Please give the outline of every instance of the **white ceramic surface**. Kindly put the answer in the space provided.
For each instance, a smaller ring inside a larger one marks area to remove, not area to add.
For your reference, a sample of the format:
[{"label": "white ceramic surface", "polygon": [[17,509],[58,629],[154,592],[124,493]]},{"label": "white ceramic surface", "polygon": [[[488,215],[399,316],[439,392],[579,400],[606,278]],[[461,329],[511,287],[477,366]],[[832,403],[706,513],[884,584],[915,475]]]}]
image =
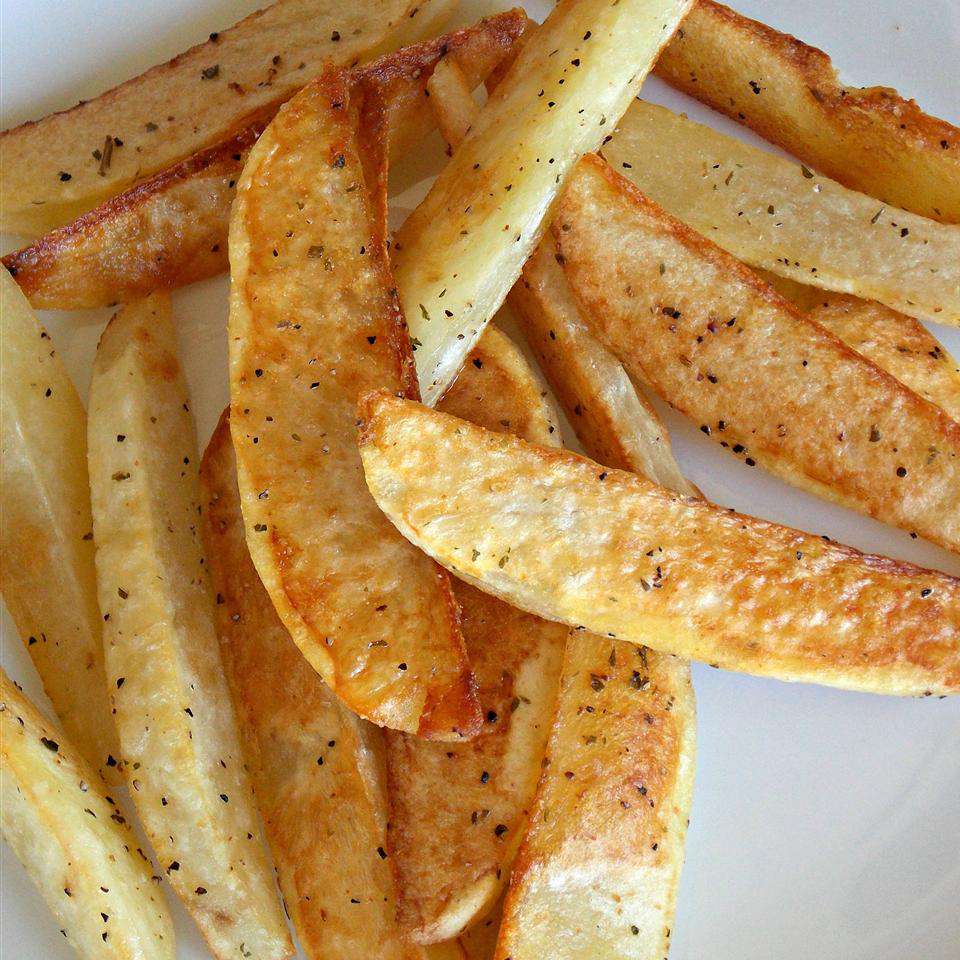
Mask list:
[{"label": "white ceramic surface", "polygon": [[[904,701],[752,678],[695,667],[700,720],[696,794],[671,955],[672,960],[956,960],[960,957],[960,699]],[[172,0],[147,4],[121,0],[3,0],[0,4],[0,121],[3,127],[67,106],[176,53],[255,8],[257,0]],[[934,114],[960,124],[960,4],[955,0],[740,0],[738,8],[828,50],[848,82],[894,86]],[[687,423],[667,413],[681,465],[711,499],[754,514],[829,535],[856,546],[960,574],[960,560],[944,551],[796,491],[725,454]],[[182,351],[203,445],[226,401],[226,281],[221,278],[182,291],[175,296]],[[65,960],[72,955],[16,859],[4,848],[1,855],[0,956],[5,960]],[[81,392],[86,392],[95,344],[108,312],[45,316]],[[3,664],[35,696],[40,695],[36,676],[3,611]],[[650,80],[644,94],[748,139],[743,130]],[[177,912],[180,959],[198,960],[208,955],[182,911]],[[934,332],[960,357],[960,332],[940,327]],[[539,0],[526,6],[541,19],[547,7]]]}]

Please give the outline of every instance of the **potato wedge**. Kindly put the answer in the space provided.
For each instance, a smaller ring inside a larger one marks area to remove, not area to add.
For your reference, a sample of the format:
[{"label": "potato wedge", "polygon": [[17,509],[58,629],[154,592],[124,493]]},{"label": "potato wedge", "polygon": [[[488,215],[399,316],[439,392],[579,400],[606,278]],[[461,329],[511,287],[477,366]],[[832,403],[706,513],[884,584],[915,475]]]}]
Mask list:
[{"label": "potato wedge", "polygon": [[870,556],[821,538],[670,493],[636,476],[600,466],[574,454],[537,447],[381,392],[362,399],[360,443],[367,485],[380,506],[403,533],[464,580],[531,613],[725,668],[785,679],[902,695],[950,694],[960,690],[960,580],[887,558]]},{"label": "potato wedge", "polygon": [[556,262],[556,248],[552,236],[544,240],[525,265],[521,279],[512,290],[508,302],[585,451],[598,462],[640,474],[682,494],[696,496],[699,492],[682,474],[673,455],[668,434],[655,410],[634,386],[619,360],[594,338],[581,317],[560,265]]},{"label": "potato wedge", "polygon": [[307,662],[280,621],[249,557],[241,511],[229,422],[225,412],[208,445],[200,471],[203,499],[203,536],[217,598],[217,620],[224,667],[236,708],[248,767],[274,857],[285,902],[305,955],[313,960],[352,960],[361,956],[387,960],[419,960],[422,951],[402,938],[396,919],[396,896],[390,862],[386,858],[386,801],[380,764],[381,732],[346,709]]},{"label": "potato wedge", "polygon": [[669,655],[574,630],[565,653],[558,708],[533,814],[513,870],[495,956],[500,960],[576,960],[588,956],[593,960],[662,960],[667,954],[693,785],[695,744],[695,713],[688,664]]},{"label": "potato wedge", "polygon": [[813,286],[875,300],[911,316],[955,325],[960,324],[960,225],[940,224],[852,191],[799,165],[739,141],[654,104],[638,101],[627,112],[602,153],[612,167],[638,186],[652,200],[744,262]]},{"label": "potato wedge", "polygon": [[960,549],[960,427],[943,412],[803,316],[740,263],[666,213],[595,156],[581,162],[560,205],[554,225],[567,277],[594,334],[630,371],[749,465],[759,464],[802,489],[914,532],[951,549]]},{"label": "potato wedge", "polygon": [[[490,910],[506,882],[538,780],[556,701],[557,684],[568,628],[524,613],[464,583],[455,583],[468,655],[477,679],[484,726],[477,738],[462,744],[438,744],[391,731],[387,736],[387,765],[390,802],[389,852],[397,875],[401,923],[418,942],[436,942],[456,937]],[[463,370],[440,403],[440,408],[498,431],[506,431],[545,445],[557,445],[558,436],[540,386],[517,348],[501,332],[490,325],[475,348]]]},{"label": "potato wedge", "polygon": [[69,944],[86,960],[175,960],[174,926],[162,893],[154,881],[152,866],[116,804],[106,793],[95,768],[88,764],[61,730],[49,723],[1,669],[0,672],[0,823],[4,837],[23,864],[46,901]]},{"label": "potato wedge", "polygon": [[416,359],[422,393],[427,404],[434,404],[454,378],[491,317],[500,306],[547,225],[545,219],[569,171],[583,153],[596,148],[627,107],[660,50],[690,6],[690,0],[562,0],[524,47],[483,108],[466,139],[399,232],[392,257],[402,306],[417,345]]},{"label": "potato wedge", "polygon": [[141,820],[167,878],[184,903],[216,957],[233,960],[246,951],[259,958],[286,958],[293,952],[240,749],[235,717],[224,676],[214,623],[213,600],[199,542],[196,443],[188,396],[177,358],[168,296],[157,296],[126,306],[109,324],[98,346],[90,392],[89,458],[99,600],[105,621],[105,661],[121,743],[123,769]]},{"label": "potato wedge", "polygon": [[33,661],[63,727],[89,764],[113,783],[120,780],[115,768],[119,753],[103,665],[102,624],[97,599],[86,448],[86,412],[48,334],[7,272],[0,270],[0,315],[3,321],[0,354],[0,588],[17,629]]},{"label": "potato wedge", "polygon": [[[594,459],[612,466],[638,472],[680,492],[695,495],[696,489],[683,477],[670,449],[669,437],[652,407],[637,391],[619,362],[593,338],[580,318],[561,267],[556,263],[556,245],[552,236],[544,239],[525,263],[521,276],[508,296],[508,303],[583,446]],[[453,148],[459,145],[474,120],[479,109],[472,97],[470,84],[456,64],[447,60],[439,65],[428,82],[430,103],[443,136]]]},{"label": "potato wedge", "polygon": [[264,120],[331,61],[347,67],[429,34],[452,9],[452,0],[385,0],[381,3],[360,2],[347,7],[310,0],[280,0],[163,64],[71,109],[5,131],[0,137],[4,160],[0,183],[0,231],[35,235],[60,226],[135,183],[237,134],[257,119]]},{"label": "potato wedge", "polygon": [[[305,89],[280,112],[250,154],[233,208],[230,236],[231,279],[230,344],[232,431],[237,453],[242,504],[252,558],[278,613],[303,653],[350,709],[375,723],[436,739],[453,740],[477,734],[482,721],[447,575],[393,531],[364,487],[355,437],[355,404],[360,393],[381,386],[415,395],[417,387],[408,336],[396,302],[387,253],[382,194],[368,199],[352,118],[347,73],[330,71]],[[362,154],[374,168],[383,143],[364,143]]]},{"label": "potato wedge", "polygon": [[[78,309],[105,306],[145,296],[157,289],[172,289],[227,270],[227,237],[230,207],[247,154],[267,123],[261,120],[220,144],[203,150],[108,200],[75,220],[2,259],[37,309]],[[388,135],[393,156],[409,148],[412,138],[429,133],[429,111],[423,110],[424,88],[432,69],[442,58],[462,64],[469,81],[477,85],[507,53],[528,22],[522,11],[512,11],[486,19],[471,27],[397,51],[355,71],[353,80],[366,94],[381,97],[389,108]]]},{"label": "potato wedge", "polygon": [[922,112],[914,100],[903,100],[894,90],[882,87],[856,88],[841,84],[831,60],[824,52],[710,0],[700,0],[658,62],[655,73],[678,88],[749,127],[828,176],[850,188],[887,201],[908,211],[948,223],[960,223],[960,129]]},{"label": "potato wedge", "polygon": [[954,420],[960,423],[960,364],[938,340],[918,321],[875,302],[841,294],[830,293],[767,274],[763,275],[779,293],[802,309],[807,316],[829,330],[849,346],[894,376],[913,391],[938,406]]}]

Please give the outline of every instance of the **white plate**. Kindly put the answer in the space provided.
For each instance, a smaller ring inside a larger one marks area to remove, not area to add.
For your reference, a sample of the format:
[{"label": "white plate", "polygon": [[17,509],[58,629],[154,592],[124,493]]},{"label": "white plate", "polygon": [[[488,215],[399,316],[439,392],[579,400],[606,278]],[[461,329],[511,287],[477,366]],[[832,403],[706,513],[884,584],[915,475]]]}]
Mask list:
[{"label": "white plate", "polygon": [[[757,679],[696,667],[700,723],[696,793],[671,960],[957,960],[960,956],[960,699],[904,701]],[[256,0],[178,0],[146,5],[123,0],[2,0],[2,127],[64,108],[171,56],[256,7]],[[955,0],[905,4],[902,0],[740,0],[739,8],[829,51],[848,82],[894,86],[935,114],[960,124],[960,7]],[[960,574],[959,558],[873,522],[805,495],[724,454],[685,422],[668,414],[682,466],[711,499],[755,514],[832,536],[853,545]],[[203,444],[226,400],[225,282],[220,278],[182,291],[175,298],[185,365]],[[3,849],[0,955],[11,960],[68,960],[72,955],[13,855]],[[81,391],[88,387],[90,363],[107,311],[46,317]],[[35,697],[39,692],[35,675],[4,611],[4,665]],[[643,93],[747,139],[745,132],[650,80]],[[194,960],[208,956],[182,910],[177,917],[181,959]],[[960,357],[960,332],[938,327],[936,334]],[[534,16],[545,12],[542,2],[526,4]]]}]

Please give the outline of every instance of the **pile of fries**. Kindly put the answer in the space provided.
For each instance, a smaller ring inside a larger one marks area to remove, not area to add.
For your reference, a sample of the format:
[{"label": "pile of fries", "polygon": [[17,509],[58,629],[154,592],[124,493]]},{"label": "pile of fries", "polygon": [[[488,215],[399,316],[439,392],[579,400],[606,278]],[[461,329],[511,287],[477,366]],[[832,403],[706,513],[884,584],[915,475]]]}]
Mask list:
[{"label": "pile of fries", "polygon": [[[342,10],[311,0],[283,0],[101,97],[1,134],[0,230],[40,236],[2,260],[0,573],[4,598],[60,721],[54,725],[0,672],[2,829],[80,957],[139,960],[176,957],[168,892],[180,899],[217,959],[281,960],[300,949],[314,960],[608,960],[667,956],[693,787],[696,719],[689,661],[786,680],[919,698],[960,693],[960,580],[738,513],[711,502],[682,474],[649,390],[739,459],[815,494],[960,553],[960,366],[920,321],[960,325],[960,131],[886,89],[845,89],[825,54],[708,0],[561,0],[542,26],[513,9],[442,35],[454,0],[360,0]],[[201,457],[177,349],[170,290],[230,269],[229,405]],[[120,305],[99,341],[86,408],[34,311]],[[637,97],[650,70],[794,154],[795,162],[741,143]],[[394,234],[386,221],[398,174],[438,128],[450,155],[425,197]],[[492,320],[509,309],[589,458],[563,449],[554,404],[522,351]],[[111,793],[123,783],[150,848],[143,849]]]}]

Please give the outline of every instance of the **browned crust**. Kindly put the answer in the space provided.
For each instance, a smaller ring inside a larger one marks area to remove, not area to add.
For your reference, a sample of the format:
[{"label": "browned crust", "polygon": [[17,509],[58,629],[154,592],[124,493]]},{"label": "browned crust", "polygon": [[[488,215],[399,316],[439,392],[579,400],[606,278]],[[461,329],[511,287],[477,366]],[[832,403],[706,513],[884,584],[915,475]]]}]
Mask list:
[{"label": "browned crust", "polygon": [[[868,162],[872,151],[885,146],[885,151],[952,167],[951,185],[929,185],[930,192],[942,195],[941,206],[911,203],[908,190],[900,194],[901,185],[886,177],[889,195],[879,196],[905,209],[946,222],[960,222],[960,128],[923,112],[915,100],[904,98],[889,87],[854,88],[842,85],[829,54],[792,36],[744,16],[714,0],[700,0],[656,65],[655,72],[673,85],[771,140],[846,186],[868,193],[867,180],[857,167]],[[796,117],[755,108],[762,97],[754,97],[744,81],[743,89],[700,82],[697,70],[711,71],[714,65],[703,62],[705,56],[715,57],[724,37],[736,36],[738,42],[723,49],[721,69],[747,59],[752,68],[761,56],[777,62],[781,74],[763,78],[783,100],[802,99],[806,122],[822,121],[813,138],[796,129]],[[814,142],[815,137],[833,140],[829,146]]]}]

